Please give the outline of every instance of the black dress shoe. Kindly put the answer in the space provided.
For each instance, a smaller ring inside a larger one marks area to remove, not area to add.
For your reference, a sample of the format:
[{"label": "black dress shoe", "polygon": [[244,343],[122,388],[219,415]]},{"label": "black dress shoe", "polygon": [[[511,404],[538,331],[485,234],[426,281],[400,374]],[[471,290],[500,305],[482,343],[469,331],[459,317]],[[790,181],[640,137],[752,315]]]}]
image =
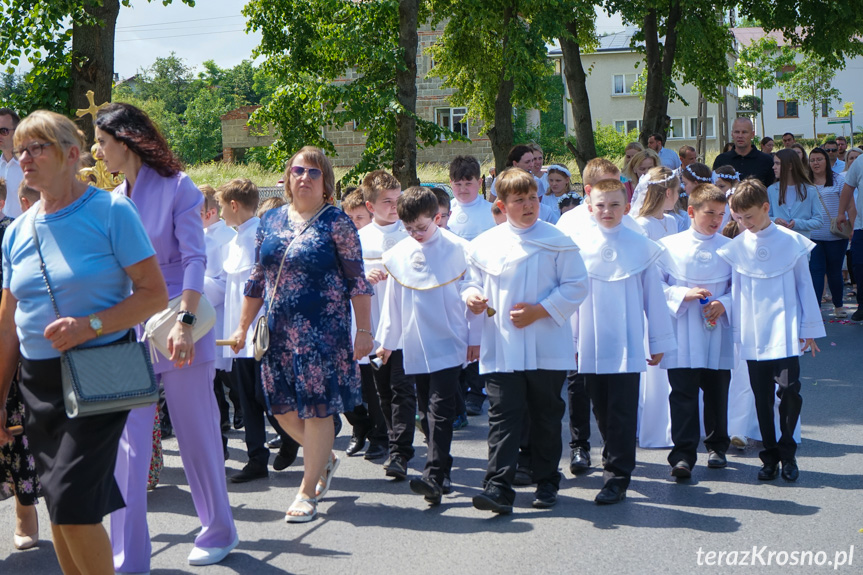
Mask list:
[{"label": "black dress shoe", "polygon": [[421,477],[419,478],[412,478],[409,483],[411,491],[424,496],[425,500],[431,505],[439,505],[441,502],[443,493],[441,487],[433,480],[429,478]]},{"label": "black dress shoe", "polygon": [[769,464],[765,463],[762,466],[757,475],[758,480],[765,481],[773,480],[777,478],[779,474],[779,463]]},{"label": "black dress shoe", "polygon": [[781,475],[783,479],[788,482],[794,482],[798,479],[799,475],[799,470],[795,459],[791,459],[783,462],[782,463]]},{"label": "black dress shoe", "polygon": [[277,435],[277,436],[270,440],[266,442],[266,446],[270,449],[281,449],[283,441],[281,437]]},{"label": "black dress shoe", "polygon": [[268,474],[267,468],[256,464],[249,463],[238,473],[230,477],[230,481],[233,483],[243,483],[258,479],[267,478]]},{"label": "black dress shoe", "polygon": [[244,420],[241,414],[239,417],[235,417],[233,421],[233,425],[235,430],[240,430],[244,428]]},{"label": "black dress shoe", "polygon": [[169,425],[162,424],[160,428],[161,436],[162,439],[166,439],[174,436],[173,430],[173,426]]},{"label": "black dress shoe", "polygon": [[619,503],[624,500],[626,496],[626,489],[616,482],[611,481],[606,484],[595,498],[595,503],[603,505]]},{"label": "black dress shoe", "polygon": [[386,476],[396,479],[398,481],[405,480],[407,477],[407,461],[404,457],[396,455],[390,459],[389,463],[384,466]]},{"label": "black dress shoe", "polygon": [[451,480],[449,476],[445,476],[441,485],[442,493],[445,494],[451,494],[453,490]]},{"label": "black dress shoe", "polygon": [[273,469],[276,471],[282,471],[294,463],[297,457],[299,445],[292,441],[290,446],[284,445],[280,448],[273,462]]},{"label": "black dress shoe", "polygon": [[532,504],[533,507],[539,509],[546,509],[551,508],[556,504],[558,489],[550,484],[541,484],[535,492],[535,498]]},{"label": "black dress shoe", "polygon": [[691,477],[691,467],[685,460],[680,460],[672,467],[671,474],[674,477],[678,479],[685,479]]},{"label": "black dress shoe", "polygon": [[590,469],[591,465],[591,461],[589,451],[582,447],[576,447],[571,450],[570,470],[573,475],[581,473]]},{"label": "black dress shoe", "polygon": [[472,498],[472,503],[475,508],[480,510],[489,511],[503,515],[512,513],[512,502],[507,499],[497,486],[492,485],[488,485],[483,492],[477,495]]},{"label": "black dress shoe", "polygon": [[389,452],[387,445],[382,443],[370,442],[369,446],[364,456],[364,459],[369,460],[374,460],[383,458],[387,456]]},{"label": "black dress shoe", "polygon": [[355,430],[350,439],[349,443],[346,449],[346,455],[350,457],[356,455],[364,448],[366,441],[366,434],[363,433],[357,434]]},{"label": "black dress shoe", "polygon": [[853,321],[863,321],[863,307],[860,307],[859,309],[852,314],[851,319]]},{"label": "black dress shoe", "polygon": [[711,450],[708,453],[708,459],[707,464],[708,468],[723,468],[727,466],[727,462],[726,455],[721,452]]},{"label": "black dress shoe", "polygon": [[520,467],[516,470],[512,484],[515,486],[528,486],[534,483],[530,469]]},{"label": "black dress shoe", "polygon": [[468,396],[465,401],[465,406],[466,414],[470,416],[476,416],[482,414],[483,399],[479,398],[475,396]]}]

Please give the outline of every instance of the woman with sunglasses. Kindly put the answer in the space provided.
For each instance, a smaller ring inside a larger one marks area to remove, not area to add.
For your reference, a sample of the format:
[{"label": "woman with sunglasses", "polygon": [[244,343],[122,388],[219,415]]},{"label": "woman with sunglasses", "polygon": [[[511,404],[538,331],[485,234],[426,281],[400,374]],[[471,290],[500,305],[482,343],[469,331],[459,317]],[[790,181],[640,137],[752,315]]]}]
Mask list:
[{"label": "woman with sunglasses", "polygon": [[[333,418],[362,402],[358,359],[369,355],[373,348],[370,314],[372,289],[365,277],[358,233],[347,214],[329,205],[334,191],[334,174],[330,163],[321,150],[305,146],[288,161],[285,177],[285,192],[290,203],[263,214],[257,236],[258,258],[246,287],[239,325],[232,337],[234,350],[243,349],[251,322],[266,301],[271,344],[261,363],[261,380],[268,408],[287,432],[303,446],[304,474],[298,493],[286,513],[285,522],[296,523],[311,521],[316,517],[318,503],[328,490],[339,460],[332,451],[334,438]],[[351,306],[356,318],[357,334],[351,343]]]},{"label": "woman with sunglasses", "polygon": [[[206,252],[200,211],[204,198],[191,179],[182,172],[180,163],[170,150],[164,138],[147,115],[133,105],[114,103],[100,110],[97,116],[95,133],[101,156],[110,172],[123,172],[126,180],[113,192],[129,197],[136,206],[152,243],[171,298],[182,296],[181,311],[168,337],[169,359],[158,354],[153,369],[163,385],[192,498],[202,526],[188,559],[190,565],[206,565],[219,562],[237,545],[238,541],[227,493],[219,413],[213,390],[216,349],[213,329],[194,344],[192,329],[203,289],[206,261]],[[151,547],[146,515],[147,505],[147,484],[150,461],[155,405],[130,411],[118,456],[116,475],[127,507],[111,515],[111,531],[115,569],[121,573],[149,572]]]}]

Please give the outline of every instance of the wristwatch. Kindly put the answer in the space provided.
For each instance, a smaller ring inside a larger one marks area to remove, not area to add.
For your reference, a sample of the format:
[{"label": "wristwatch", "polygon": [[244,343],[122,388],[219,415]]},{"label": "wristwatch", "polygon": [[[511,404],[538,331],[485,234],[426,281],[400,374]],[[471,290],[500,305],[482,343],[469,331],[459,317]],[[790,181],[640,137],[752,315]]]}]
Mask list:
[{"label": "wristwatch", "polygon": [[190,312],[185,310],[178,311],[178,321],[182,323],[190,326],[194,326],[197,320],[196,316]]},{"label": "wristwatch", "polygon": [[102,322],[100,318],[94,314],[89,314],[89,324],[91,328],[95,331],[98,337],[102,336],[103,330],[103,326]]}]

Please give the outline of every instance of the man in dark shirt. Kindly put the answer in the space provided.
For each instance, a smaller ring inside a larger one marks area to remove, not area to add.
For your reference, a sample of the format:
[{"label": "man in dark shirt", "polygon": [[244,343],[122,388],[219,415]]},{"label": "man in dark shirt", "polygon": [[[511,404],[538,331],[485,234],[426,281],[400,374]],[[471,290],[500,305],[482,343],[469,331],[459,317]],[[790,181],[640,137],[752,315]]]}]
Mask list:
[{"label": "man in dark shirt", "polygon": [[732,165],[739,174],[741,178],[754,177],[760,180],[765,186],[769,186],[774,182],[773,159],[771,155],[759,151],[752,146],[754,131],[751,119],[740,117],[734,120],[732,127],[732,137],[735,148],[717,156],[713,164],[713,169],[725,165]]}]

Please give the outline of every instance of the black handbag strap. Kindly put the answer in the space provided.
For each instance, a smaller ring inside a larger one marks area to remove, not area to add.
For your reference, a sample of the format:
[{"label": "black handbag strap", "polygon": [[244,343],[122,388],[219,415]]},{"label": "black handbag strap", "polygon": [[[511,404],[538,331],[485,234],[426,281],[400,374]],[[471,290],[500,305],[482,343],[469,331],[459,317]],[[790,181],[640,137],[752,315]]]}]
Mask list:
[{"label": "black handbag strap", "polygon": [[46,264],[41,251],[40,242],[36,226],[36,222],[37,210],[33,210],[33,216],[30,218],[32,234],[36,250],[39,256],[40,262],[40,270],[52,303],[53,308],[58,319],[60,319],[61,315],[55,299],[53,291],[51,287],[47,273]]}]

